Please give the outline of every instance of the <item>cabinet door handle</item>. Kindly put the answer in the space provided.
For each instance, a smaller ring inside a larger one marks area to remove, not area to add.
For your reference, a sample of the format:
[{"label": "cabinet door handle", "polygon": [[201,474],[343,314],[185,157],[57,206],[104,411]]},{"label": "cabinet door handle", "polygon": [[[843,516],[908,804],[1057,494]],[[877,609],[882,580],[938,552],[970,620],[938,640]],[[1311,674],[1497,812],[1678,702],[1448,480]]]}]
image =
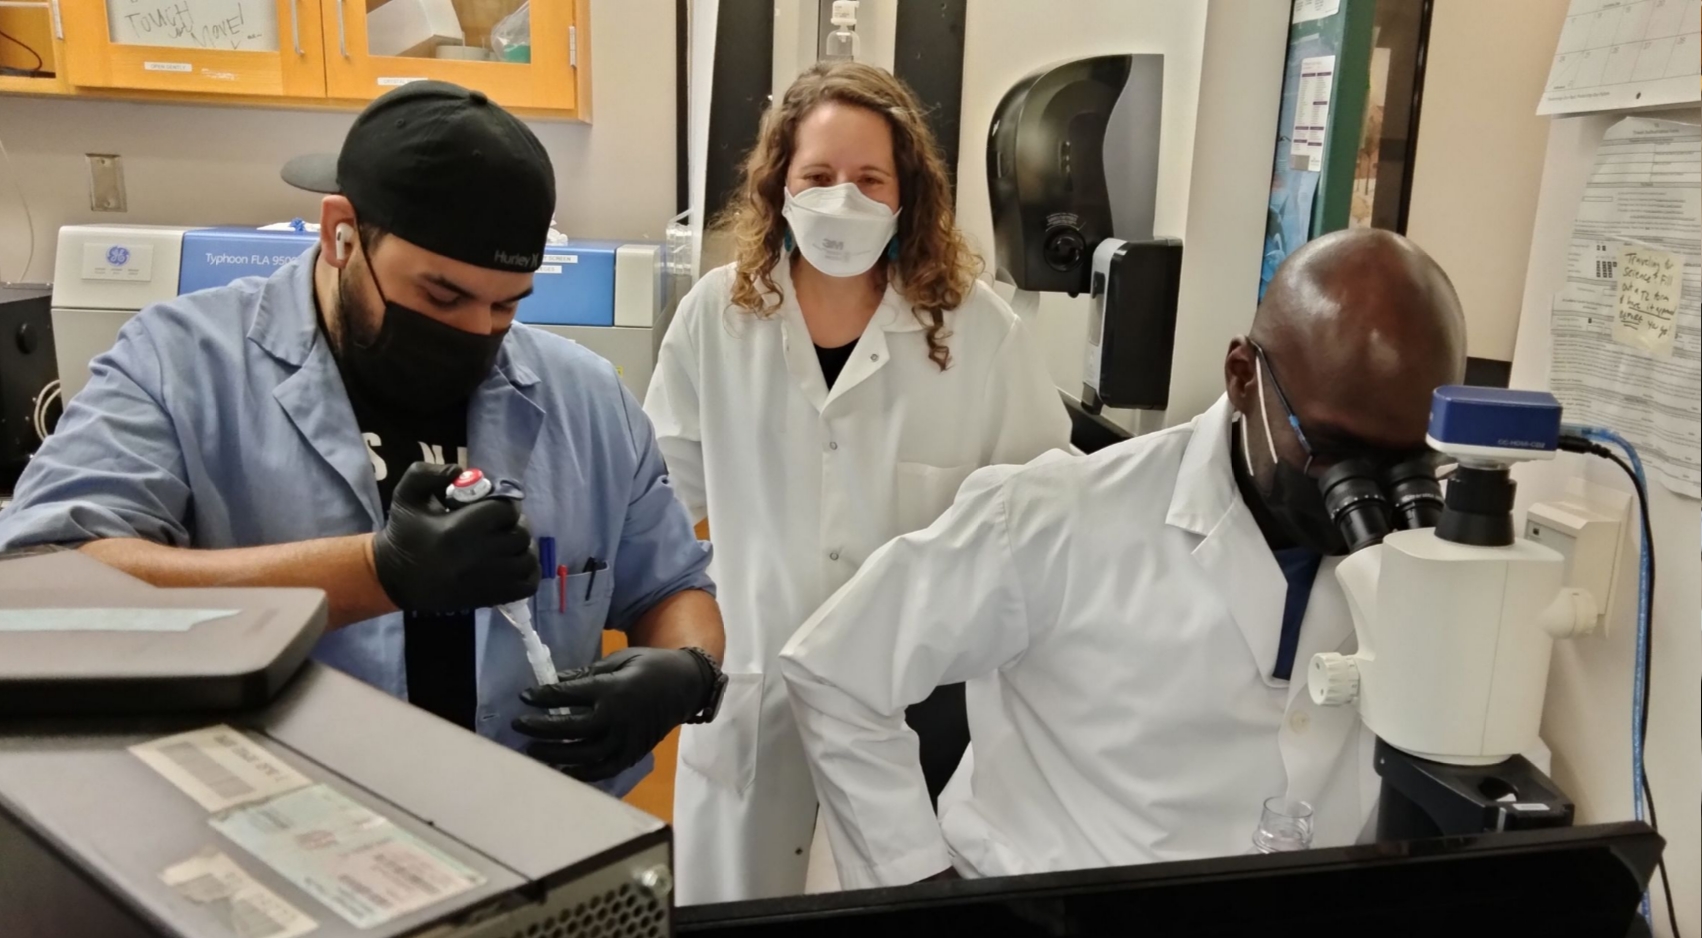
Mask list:
[{"label": "cabinet door handle", "polygon": [[301,42],[298,9],[300,0],[289,0],[290,6],[291,26],[295,55],[302,56],[304,52]]},{"label": "cabinet door handle", "polygon": [[63,40],[64,36],[63,26],[59,4],[59,0],[49,0],[49,7],[54,31],[56,39]]},{"label": "cabinet door handle", "polygon": [[346,60],[349,56],[346,38],[346,34],[344,10],[344,0],[337,0],[338,33],[340,53]]}]

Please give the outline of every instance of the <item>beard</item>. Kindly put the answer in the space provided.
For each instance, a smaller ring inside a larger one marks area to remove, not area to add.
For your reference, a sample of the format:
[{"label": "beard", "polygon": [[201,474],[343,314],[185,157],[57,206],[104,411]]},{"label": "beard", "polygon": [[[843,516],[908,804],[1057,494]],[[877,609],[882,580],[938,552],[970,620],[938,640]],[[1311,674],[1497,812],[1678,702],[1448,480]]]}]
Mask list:
[{"label": "beard", "polygon": [[364,267],[357,273],[355,267],[365,262],[355,258],[337,273],[336,310],[331,320],[330,336],[334,350],[340,354],[352,346],[368,347],[377,339],[382,323],[382,310],[365,303],[362,292],[356,284],[369,276]]}]

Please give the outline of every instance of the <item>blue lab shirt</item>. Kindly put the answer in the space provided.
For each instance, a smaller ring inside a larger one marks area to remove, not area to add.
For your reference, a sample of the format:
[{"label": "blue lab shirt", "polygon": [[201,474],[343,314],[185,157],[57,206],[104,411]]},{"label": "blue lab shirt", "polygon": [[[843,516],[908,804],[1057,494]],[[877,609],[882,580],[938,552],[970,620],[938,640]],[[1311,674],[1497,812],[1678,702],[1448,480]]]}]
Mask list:
[{"label": "blue lab shirt", "polygon": [[[151,306],[125,324],[114,347],[91,363],[91,377],[18,482],[14,501],[0,516],[0,550],[47,543],[77,544],[100,538],[137,537],[172,546],[214,549],[266,545],[378,531],[383,520],[375,473],[331,352],[317,322],[312,280],[316,247],[265,279],[251,278]],[[684,589],[712,590],[707,546],[697,541],[686,513],[673,495],[650,423],[609,362],[566,339],[516,323],[501,346],[494,368],[469,402],[469,461],[494,479],[518,482],[525,494],[524,511],[533,534],[555,536],[560,561],[573,566],[562,611],[557,584],[546,578],[539,588],[537,627],[560,670],[587,665],[599,656],[603,628],[624,630],[660,601]],[[476,620],[477,732],[515,749],[527,742],[509,726],[526,709],[517,695],[534,682],[516,631],[481,609]],[[407,697],[403,617],[392,613],[326,634],[313,657],[399,697]],[[622,795],[650,771],[650,758],[600,787]],[[609,565],[594,576],[579,572],[590,557]]]},{"label": "blue lab shirt", "polygon": [[1278,652],[1272,676],[1281,680],[1290,680],[1302,624],[1316,577],[1324,557],[1318,552],[1307,548],[1292,547],[1273,551],[1287,583]]}]

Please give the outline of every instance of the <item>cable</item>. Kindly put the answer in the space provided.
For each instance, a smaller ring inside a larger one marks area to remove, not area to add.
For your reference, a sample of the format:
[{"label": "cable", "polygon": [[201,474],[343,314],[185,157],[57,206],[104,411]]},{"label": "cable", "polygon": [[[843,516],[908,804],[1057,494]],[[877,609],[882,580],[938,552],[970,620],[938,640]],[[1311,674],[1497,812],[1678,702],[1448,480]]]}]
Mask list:
[{"label": "cable", "polygon": [[[1654,796],[1644,760],[1652,685],[1652,627],[1651,612],[1656,580],[1656,569],[1651,516],[1643,467],[1634,447],[1623,438],[1609,430],[1591,427],[1568,427],[1567,432],[1577,436],[1562,436],[1561,449],[1594,455],[1610,460],[1628,476],[1638,496],[1642,534],[1642,548],[1640,553],[1641,583],[1636,674],[1634,680],[1633,760],[1634,764],[1634,813],[1640,821],[1643,802],[1647,802],[1650,826],[1658,833],[1659,825]],[[1676,938],[1680,936],[1670,883],[1663,856],[1657,860],[1671,933]],[[1610,441],[1623,448],[1630,462],[1597,441]],[[1652,920],[1649,895],[1645,893],[1641,911],[1646,920]]]},{"label": "cable", "polygon": [[61,382],[56,379],[43,386],[38,394],[32,416],[32,424],[39,441],[44,442],[49,434],[46,424],[47,415],[51,408],[53,401],[61,399]]},{"label": "cable", "polygon": [[[0,157],[4,158],[13,186],[23,210],[26,230],[29,238],[25,263],[18,281],[22,281],[29,276],[29,271],[33,261],[36,245],[35,231],[31,211],[18,178],[16,168],[4,144],[4,139],[0,136]],[[8,282],[0,275],[0,284]]]},{"label": "cable", "polygon": [[[1680,938],[1680,934],[1669,876],[1665,867],[1664,852],[1657,860],[1657,869],[1661,878],[1670,931],[1673,938]],[[1654,797],[1646,773],[1643,780],[1643,793],[1648,803],[1651,828],[1658,833],[1659,827]]]},{"label": "cable", "polygon": [[40,73],[45,70],[45,63],[41,55],[28,45],[5,31],[0,30],[0,39],[8,41],[23,49],[35,59],[36,65],[30,71]]},{"label": "cable", "polygon": [[[1652,543],[1652,531],[1645,484],[1630,464],[1607,448],[1591,443],[1591,453],[1611,460],[1629,477],[1639,497],[1642,532],[1645,543]],[[1639,722],[1638,733],[1646,748],[1646,741],[1652,685],[1652,629],[1642,636],[1642,653],[1645,659],[1651,662],[1650,673],[1644,678],[1644,693],[1638,718]],[[1671,931],[1676,938],[1679,934],[1670,883],[1663,856],[1657,859]],[[1648,805],[1650,827],[1659,832],[1658,814],[1650,780],[1645,766],[1641,775],[1642,794]],[[1647,557],[1649,590],[1652,594],[1657,584],[1655,554],[1650,550]]]}]

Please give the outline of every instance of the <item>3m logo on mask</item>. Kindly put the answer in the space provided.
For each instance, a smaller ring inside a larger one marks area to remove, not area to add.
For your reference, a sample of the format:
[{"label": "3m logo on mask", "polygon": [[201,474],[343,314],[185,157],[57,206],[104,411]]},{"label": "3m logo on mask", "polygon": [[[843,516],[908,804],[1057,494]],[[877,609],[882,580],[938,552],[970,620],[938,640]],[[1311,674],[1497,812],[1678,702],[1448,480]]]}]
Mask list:
[{"label": "3m logo on mask", "polygon": [[824,249],[832,251],[842,251],[846,249],[843,240],[827,239],[823,239],[822,244]]},{"label": "3m logo on mask", "polygon": [[541,257],[538,253],[524,254],[515,254],[498,249],[494,254],[495,263],[504,267],[534,269],[541,263]]}]

